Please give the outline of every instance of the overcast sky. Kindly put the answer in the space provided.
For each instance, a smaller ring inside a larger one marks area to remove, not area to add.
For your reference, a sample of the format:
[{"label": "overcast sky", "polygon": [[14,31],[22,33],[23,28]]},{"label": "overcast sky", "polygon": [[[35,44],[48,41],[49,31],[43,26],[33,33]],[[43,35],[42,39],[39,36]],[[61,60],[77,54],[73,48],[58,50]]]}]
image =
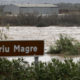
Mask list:
[{"label": "overcast sky", "polygon": [[15,3],[13,2],[22,3],[50,3],[54,4],[55,3],[63,3],[61,2],[70,3],[80,3],[80,0],[0,0],[0,2],[4,2],[4,3],[8,2],[12,2]]},{"label": "overcast sky", "polygon": [[70,3],[68,2],[73,3],[80,3],[80,0],[26,0],[26,1],[34,3],[56,3],[63,2]]}]

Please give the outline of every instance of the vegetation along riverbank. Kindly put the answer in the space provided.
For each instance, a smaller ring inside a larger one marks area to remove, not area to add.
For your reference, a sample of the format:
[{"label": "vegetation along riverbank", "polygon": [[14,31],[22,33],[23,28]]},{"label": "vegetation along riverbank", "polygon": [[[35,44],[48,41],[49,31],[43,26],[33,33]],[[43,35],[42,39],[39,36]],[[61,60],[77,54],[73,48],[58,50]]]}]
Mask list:
[{"label": "vegetation along riverbank", "polygon": [[70,37],[67,35],[60,34],[60,36],[58,40],[56,40],[55,44],[50,46],[48,53],[53,54],[64,54],[67,55],[65,54],[72,55],[80,55],[80,42],[76,40],[75,39]]},{"label": "vegetation along riverbank", "polygon": [[0,26],[5,26],[9,24],[11,26],[32,26],[43,27],[52,25],[59,26],[80,26],[80,14],[73,13],[75,14],[70,13],[68,14],[56,15],[42,16],[41,15],[39,16],[33,14],[25,15],[11,16],[5,16],[7,15],[0,16]]},{"label": "vegetation along riverbank", "polygon": [[26,61],[25,63],[24,59],[20,59],[20,58],[16,60],[15,59],[11,61],[7,60],[9,59],[4,58],[0,58],[0,80],[65,80],[63,79],[68,80],[80,80],[80,61],[76,63],[74,63],[72,59],[66,60],[65,58],[64,62],[62,62],[57,59],[53,59],[48,63],[38,62],[38,64],[34,64],[34,61],[30,66]]}]

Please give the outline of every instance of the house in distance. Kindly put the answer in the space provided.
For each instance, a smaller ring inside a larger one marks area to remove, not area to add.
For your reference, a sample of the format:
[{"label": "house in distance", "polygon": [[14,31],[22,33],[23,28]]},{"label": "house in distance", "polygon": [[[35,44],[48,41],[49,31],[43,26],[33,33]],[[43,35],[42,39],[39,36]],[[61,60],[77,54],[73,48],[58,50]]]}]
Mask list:
[{"label": "house in distance", "polygon": [[9,5],[5,5],[3,9],[3,12],[6,14],[15,15],[24,14],[22,15],[31,14],[46,15],[55,15],[56,14],[57,15],[59,11],[58,6],[57,5],[49,4],[23,4],[25,5],[21,4],[11,4]]}]

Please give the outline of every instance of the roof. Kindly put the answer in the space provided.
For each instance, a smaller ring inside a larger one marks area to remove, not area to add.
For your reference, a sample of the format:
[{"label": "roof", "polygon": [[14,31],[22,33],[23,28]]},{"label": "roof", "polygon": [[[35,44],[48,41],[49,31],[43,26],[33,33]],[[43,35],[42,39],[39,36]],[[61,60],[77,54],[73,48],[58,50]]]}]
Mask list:
[{"label": "roof", "polygon": [[59,7],[57,5],[49,4],[16,4],[16,6],[21,7]]}]

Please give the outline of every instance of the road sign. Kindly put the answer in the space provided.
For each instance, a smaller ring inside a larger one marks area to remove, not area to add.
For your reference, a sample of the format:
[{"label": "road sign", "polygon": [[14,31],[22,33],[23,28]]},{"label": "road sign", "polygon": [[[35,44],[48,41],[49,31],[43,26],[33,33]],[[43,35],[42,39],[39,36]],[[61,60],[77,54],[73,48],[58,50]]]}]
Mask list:
[{"label": "road sign", "polygon": [[44,41],[40,40],[36,40],[28,41],[24,40],[20,41],[21,40],[17,40],[15,41],[0,41],[0,56],[35,56],[33,55],[37,56],[45,54],[44,53]]}]

